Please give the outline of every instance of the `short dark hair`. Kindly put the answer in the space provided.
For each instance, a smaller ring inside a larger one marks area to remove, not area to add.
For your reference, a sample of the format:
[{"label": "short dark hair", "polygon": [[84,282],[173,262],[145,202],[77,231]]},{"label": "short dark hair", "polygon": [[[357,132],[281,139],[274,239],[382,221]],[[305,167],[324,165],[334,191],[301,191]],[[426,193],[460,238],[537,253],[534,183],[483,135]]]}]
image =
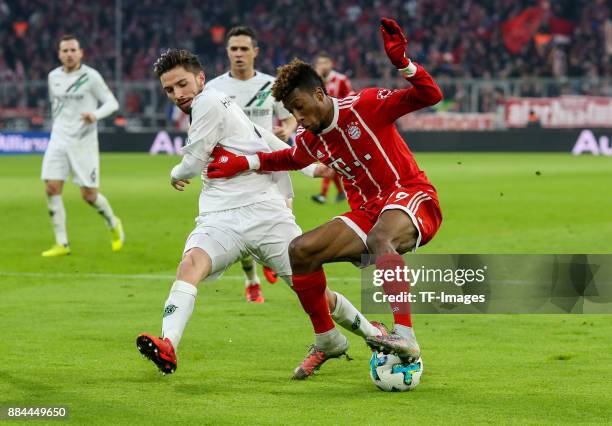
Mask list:
[{"label": "short dark hair", "polygon": [[326,95],[327,93],[324,84],[321,78],[311,66],[295,57],[290,63],[282,66],[277,69],[277,73],[276,80],[272,88],[273,97],[278,101],[284,101],[292,91],[297,88],[309,90],[313,91],[317,88],[321,88]]},{"label": "short dark hair", "polygon": [[321,58],[325,58],[331,60],[332,60],[332,58],[330,54],[328,52],[324,51],[320,51],[315,57],[315,61]]},{"label": "short dark hair", "polygon": [[241,36],[241,35],[250,37],[252,41],[253,47],[257,46],[257,36],[255,31],[251,28],[247,26],[239,26],[229,29],[231,30],[227,33],[226,40],[226,45],[228,42],[230,37],[237,36]]},{"label": "short dark hair", "polygon": [[203,71],[203,67],[196,55],[188,51],[189,50],[171,48],[162,53],[158,59],[155,62],[153,66],[153,70],[158,77],[178,66],[182,66],[186,70],[195,74]]},{"label": "short dark hair", "polygon": [[75,35],[71,34],[66,34],[62,36],[61,36],[57,43],[58,50],[59,50],[61,42],[71,40],[76,40],[79,44],[80,47],[80,42],[78,38]]}]

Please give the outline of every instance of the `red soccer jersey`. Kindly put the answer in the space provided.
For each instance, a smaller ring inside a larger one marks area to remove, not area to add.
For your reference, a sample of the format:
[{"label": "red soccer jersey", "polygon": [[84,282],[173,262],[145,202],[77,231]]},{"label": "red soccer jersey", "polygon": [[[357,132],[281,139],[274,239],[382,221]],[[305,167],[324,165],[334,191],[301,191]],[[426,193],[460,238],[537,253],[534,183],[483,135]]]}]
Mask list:
[{"label": "red soccer jersey", "polygon": [[325,86],[326,90],[330,96],[337,98],[343,98],[349,95],[352,91],[351,85],[349,80],[347,76],[336,71],[332,70],[325,81]]},{"label": "red soccer jersey", "polygon": [[417,72],[409,80],[414,87],[396,90],[383,88],[368,88],[342,99],[332,99],[334,106],[334,117],[332,123],[318,135],[300,127],[297,133],[295,147],[285,150],[260,154],[260,170],[268,171],[300,169],[316,161],[333,168],[342,178],[351,209],[375,209],[381,207],[388,196],[397,189],[415,186],[433,188],[424,172],[420,170],[411,152],[395,126],[395,121],[404,114],[438,103],[442,96],[440,90],[429,74],[418,65]]}]

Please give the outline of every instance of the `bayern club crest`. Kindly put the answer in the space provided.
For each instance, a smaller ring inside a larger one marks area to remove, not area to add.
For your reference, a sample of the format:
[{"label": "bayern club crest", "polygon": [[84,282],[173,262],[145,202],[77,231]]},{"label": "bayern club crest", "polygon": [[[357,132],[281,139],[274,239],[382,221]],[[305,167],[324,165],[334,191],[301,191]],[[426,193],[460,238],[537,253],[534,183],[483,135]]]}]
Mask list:
[{"label": "bayern club crest", "polygon": [[358,126],[356,122],[352,122],[348,125],[347,129],[347,133],[351,139],[358,139],[361,135],[361,131]]}]

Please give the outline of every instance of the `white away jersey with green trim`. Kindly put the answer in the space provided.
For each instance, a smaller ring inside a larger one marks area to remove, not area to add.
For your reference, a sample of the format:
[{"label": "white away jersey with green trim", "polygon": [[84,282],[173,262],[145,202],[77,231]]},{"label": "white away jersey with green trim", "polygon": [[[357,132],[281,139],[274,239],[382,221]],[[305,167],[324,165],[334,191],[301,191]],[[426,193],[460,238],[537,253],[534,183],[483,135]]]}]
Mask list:
[{"label": "white away jersey with green trim", "polygon": [[61,66],[51,71],[48,76],[49,95],[51,103],[53,121],[50,142],[56,144],[73,144],[83,141],[87,143],[97,143],[97,122],[87,125],[80,115],[86,112],[91,112],[99,120],[111,114],[118,109],[118,102],[107,86],[100,74],[94,69],[86,65],[82,64],[80,68],[67,74]]},{"label": "white away jersey with green trim", "polygon": [[274,116],[280,120],[284,120],[292,115],[278,102],[273,98],[271,90],[275,81],[274,77],[267,74],[256,71],[255,75],[250,80],[242,80],[234,78],[228,72],[217,77],[206,83],[206,86],[213,88],[226,94],[243,109],[245,113],[253,122],[270,131],[272,131],[274,123]]}]

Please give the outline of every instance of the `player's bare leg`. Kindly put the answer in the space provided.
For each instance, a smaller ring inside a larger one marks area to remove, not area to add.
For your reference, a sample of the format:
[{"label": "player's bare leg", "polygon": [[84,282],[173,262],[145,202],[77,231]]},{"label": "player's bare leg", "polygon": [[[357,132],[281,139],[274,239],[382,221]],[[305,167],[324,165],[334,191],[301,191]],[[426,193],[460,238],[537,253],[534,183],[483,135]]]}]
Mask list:
[{"label": "player's bare leg", "polygon": [[309,315],[315,331],[315,341],[306,357],[294,372],[294,379],[304,379],[310,376],[325,362],[329,359],[338,357],[346,353],[348,346],[348,340],[335,328],[330,311],[331,304],[336,309],[338,301],[338,297],[327,290],[325,275],[322,268],[323,264],[330,261],[349,260],[359,259],[361,254],[365,249],[365,245],[353,231],[343,222],[339,220],[333,220],[321,226],[294,239],[290,245],[289,252],[293,274],[293,287],[305,311]]},{"label": "player's bare leg", "polygon": [[111,205],[104,195],[99,192],[97,188],[81,187],[80,189],[83,200],[96,209],[100,215],[104,218],[111,233],[111,247],[114,252],[119,251],[123,246],[125,237],[121,220],[114,215]]},{"label": "player's bare leg", "polygon": [[199,248],[193,248],[186,252],[177,269],[176,280],[171,288],[169,296],[165,303],[162,324],[162,337],[156,337],[147,333],[143,333],[138,336],[136,342],[138,350],[146,357],[155,363],[163,374],[173,374],[177,367],[176,352],[186,325],[192,314],[197,294],[197,285],[211,273],[212,263],[210,256],[203,250]]},{"label": "player's bare leg", "polygon": [[64,181],[60,180],[45,180],[45,191],[47,196],[49,213],[53,227],[56,242],[54,246],[42,253],[42,257],[53,257],[71,254],[66,229],[66,214],[62,196]]},{"label": "player's bare leg", "polygon": [[[401,210],[394,209],[384,211],[368,235],[367,242],[370,253],[377,256],[376,263],[377,268],[382,270],[401,268],[405,266],[403,259],[399,253],[404,253],[414,248],[417,242],[418,232],[409,216]],[[386,353],[394,353],[407,362],[416,361],[420,356],[420,349],[413,331],[409,302],[399,303],[393,302],[391,306],[395,324],[393,332],[386,336],[373,336],[365,339],[373,349],[381,350]],[[410,290],[410,282],[402,281],[400,276],[384,281],[383,287],[386,294],[399,294]]]},{"label": "player's bare leg", "polygon": [[264,303],[265,300],[262,293],[259,277],[257,275],[257,269],[255,261],[252,256],[248,255],[241,259],[241,264],[245,277],[245,294],[247,302],[260,303]]}]

